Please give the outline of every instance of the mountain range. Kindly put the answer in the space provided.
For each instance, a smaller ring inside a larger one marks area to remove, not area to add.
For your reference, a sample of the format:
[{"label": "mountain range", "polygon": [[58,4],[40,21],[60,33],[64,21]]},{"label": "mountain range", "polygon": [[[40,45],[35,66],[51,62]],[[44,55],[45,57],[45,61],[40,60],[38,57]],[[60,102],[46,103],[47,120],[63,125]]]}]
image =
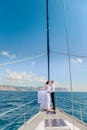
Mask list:
[{"label": "mountain range", "polygon": [[[0,85],[0,90],[13,91],[38,91],[39,87],[33,87],[31,86],[27,87],[23,87],[22,85],[22,87],[18,86],[14,86],[4,85]],[[56,92],[68,92],[68,89],[66,88],[56,88]]]}]

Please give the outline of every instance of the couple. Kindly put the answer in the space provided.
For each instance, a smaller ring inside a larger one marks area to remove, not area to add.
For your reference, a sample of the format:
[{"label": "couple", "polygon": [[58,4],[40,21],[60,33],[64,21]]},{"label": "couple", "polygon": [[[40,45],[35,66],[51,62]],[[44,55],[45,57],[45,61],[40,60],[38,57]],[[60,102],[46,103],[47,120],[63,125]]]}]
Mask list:
[{"label": "couple", "polygon": [[[52,111],[55,112],[55,90],[54,81],[50,80],[52,81],[47,81],[46,84],[46,92],[47,94],[46,97],[47,95],[46,100],[47,110],[48,112]],[[50,107],[51,103],[52,101],[52,108]]]},{"label": "couple", "polygon": [[[54,81],[47,81],[45,87],[41,88],[39,88],[38,95],[38,103],[40,104],[40,108],[41,110],[45,110],[49,112],[55,112],[55,98],[54,100],[55,96],[55,90]],[[52,109],[51,106],[51,101],[52,103]]]}]

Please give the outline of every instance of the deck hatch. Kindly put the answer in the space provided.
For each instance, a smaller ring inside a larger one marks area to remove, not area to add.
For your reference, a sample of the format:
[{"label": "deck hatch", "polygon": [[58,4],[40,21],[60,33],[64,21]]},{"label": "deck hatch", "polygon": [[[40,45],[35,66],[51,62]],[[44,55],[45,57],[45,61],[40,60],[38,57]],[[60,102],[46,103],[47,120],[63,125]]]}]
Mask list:
[{"label": "deck hatch", "polygon": [[67,126],[63,119],[45,119],[45,127],[63,127]]}]

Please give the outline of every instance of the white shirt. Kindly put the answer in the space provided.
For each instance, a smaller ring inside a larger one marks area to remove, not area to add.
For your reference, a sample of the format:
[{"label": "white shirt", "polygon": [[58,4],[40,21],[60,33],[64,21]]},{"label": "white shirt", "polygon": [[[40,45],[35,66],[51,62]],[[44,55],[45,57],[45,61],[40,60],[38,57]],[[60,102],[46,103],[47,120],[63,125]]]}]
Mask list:
[{"label": "white shirt", "polygon": [[55,92],[55,85],[53,84],[51,84],[50,87],[51,92]]}]

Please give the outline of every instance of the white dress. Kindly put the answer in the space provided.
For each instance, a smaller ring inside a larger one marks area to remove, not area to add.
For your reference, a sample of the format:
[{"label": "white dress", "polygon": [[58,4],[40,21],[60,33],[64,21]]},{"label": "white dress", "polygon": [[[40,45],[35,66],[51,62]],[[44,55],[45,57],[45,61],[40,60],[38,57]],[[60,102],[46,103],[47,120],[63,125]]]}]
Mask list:
[{"label": "white dress", "polygon": [[50,88],[47,84],[46,89],[38,91],[38,102],[40,105],[40,109],[42,110],[43,109],[50,110]]},{"label": "white dress", "polygon": [[47,109],[47,103],[46,105],[47,95],[47,91],[45,90],[41,90],[39,91],[38,92],[38,103],[40,104],[40,108],[41,110],[46,109]]}]

